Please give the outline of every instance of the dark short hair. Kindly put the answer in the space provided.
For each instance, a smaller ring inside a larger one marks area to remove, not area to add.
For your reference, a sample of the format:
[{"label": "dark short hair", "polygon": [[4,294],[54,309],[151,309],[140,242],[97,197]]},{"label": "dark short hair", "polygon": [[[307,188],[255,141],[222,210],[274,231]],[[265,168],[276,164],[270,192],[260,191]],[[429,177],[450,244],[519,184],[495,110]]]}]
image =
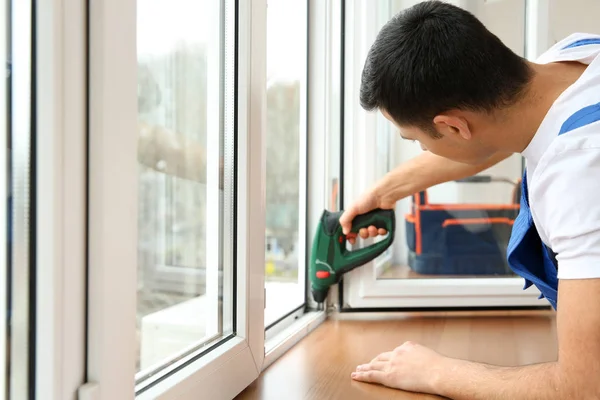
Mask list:
[{"label": "dark short hair", "polygon": [[383,109],[400,125],[416,126],[434,132],[432,122],[433,118],[440,113],[453,109],[490,112],[517,101],[530,80],[531,72],[527,62],[502,43],[500,39],[489,31],[474,15],[463,9],[441,1],[424,1],[397,14],[382,28],[368,54],[362,74],[360,101],[365,110]]}]

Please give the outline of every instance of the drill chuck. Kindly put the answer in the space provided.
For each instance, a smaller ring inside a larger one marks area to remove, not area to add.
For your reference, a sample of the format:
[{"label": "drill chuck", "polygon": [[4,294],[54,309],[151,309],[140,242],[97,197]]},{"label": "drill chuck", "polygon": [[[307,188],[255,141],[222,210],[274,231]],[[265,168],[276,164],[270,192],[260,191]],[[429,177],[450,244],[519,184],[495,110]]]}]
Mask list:
[{"label": "drill chuck", "polygon": [[318,303],[324,303],[327,297],[329,289],[317,289],[311,288],[311,290],[313,297],[314,301]]}]

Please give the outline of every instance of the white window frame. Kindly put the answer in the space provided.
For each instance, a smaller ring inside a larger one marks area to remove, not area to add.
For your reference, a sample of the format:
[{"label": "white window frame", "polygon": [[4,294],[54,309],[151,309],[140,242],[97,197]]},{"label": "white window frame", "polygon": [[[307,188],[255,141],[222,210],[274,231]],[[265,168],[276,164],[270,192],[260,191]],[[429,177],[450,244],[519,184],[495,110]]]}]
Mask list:
[{"label": "white window frame", "polygon": [[[37,204],[37,259],[36,348],[36,376],[35,389],[37,396],[73,400],[134,398],[134,323],[135,319],[137,186],[136,159],[137,136],[123,133],[137,132],[135,27],[136,21],[135,1],[50,0],[36,3],[37,27],[37,193],[45,198]],[[251,383],[261,372],[326,318],[324,311],[289,316],[299,318],[294,324],[282,324],[265,344],[264,319],[264,237],[253,233],[264,229],[265,156],[264,151],[265,98],[266,0],[239,1],[239,40],[238,213],[238,336],[143,394],[139,399],[192,399],[201,393],[212,399],[230,399]],[[326,67],[332,64],[331,35],[336,35],[329,21],[333,2],[309,1],[309,135],[307,252],[321,211],[329,199],[327,172],[328,141],[323,133],[329,131],[327,102],[332,94],[330,78],[337,76]],[[348,276],[350,306],[387,307],[406,307],[407,299],[393,296],[403,287],[377,287],[374,278],[375,265],[369,265]],[[357,64],[346,64],[346,152],[369,143],[347,130],[354,122],[364,132],[377,124],[355,104]],[[346,163],[345,198],[350,199],[363,190],[374,172],[367,170],[357,180],[349,179],[353,163]],[[346,14],[355,18],[354,7],[361,7],[366,18],[376,15],[375,5],[362,0],[346,3]],[[347,57],[358,57],[368,44],[366,34],[360,47],[346,46]],[[544,17],[549,0],[528,0],[540,7],[527,9]],[[90,87],[86,87],[86,73],[88,20],[89,30]],[[418,303],[428,296],[438,304],[444,300],[434,287]],[[445,287],[448,293],[470,295],[464,288]],[[87,126],[86,101],[90,97],[89,139],[85,138]],[[89,142],[89,193],[85,193]],[[347,29],[347,42],[358,33]],[[308,307],[315,306],[309,291]],[[534,32],[543,32],[543,20]],[[545,41],[541,33],[536,40]]]},{"label": "white window frame", "polygon": [[37,397],[76,400],[78,388],[85,382],[86,288],[86,164],[87,160],[86,117],[86,0],[53,0],[36,3],[37,101],[37,205],[36,250],[37,274],[36,329],[36,375],[35,390]]},{"label": "white window frame", "polygon": [[550,10],[551,4],[551,0],[526,0],[526,37],[525,56],[528,60],[533,61],[549,48],[551,43]]},{"label": "white window frame", "polygon": [[[334,79],[340,80],[341,70],[333,71],[334,66],[340,66],[341,49],[333,50],[340,46],[339,32],[333,30],[337,25],[331,22],[335,15],[334,7],[341,7],[341,0],[324,1],[320,0],[309,0],[309,67],[308,74],[309,78],[308,101],[308,181],[309,195],[308,199],[307,254],[310,254],[313,239],[324,208],[330,209],[330,154],[340,149],[331,148],[332,143],[328,140],[332,123],[331,118],[340,118],[340,115],[332,115],[332,104],[341,84]],[[311,309],[317,309],[317,304],[312,297],[310,286],[310,281],[307,281],[307,306]]]},{"label": "white window frame", "polygon": [[[386,263],[390,262],[391,252],[347,274],[343,282],[343,293],[344,303],[340,305],[346,312],[355,309],[389,309],[467,307],[548,307],[547,302],[538,299],[540,293],[534,286],[523,291],[524,280],[520,278],[434,279],[377,279],[377,271]],[[368,189],[379,176],[372,159],[376,152],[376,143],[371,132],[376,132],[385,121],[374,113],[367,113],[360,106],[358,99],[361,72],[368,51],[379,30],[382,12],[390,9],[389,0],[374,3],[367,0],[357,0],[346,4],[346,19],[347,23],[345,72],[346,84],[344,136],[345,144],[344,162],[345,168],[344,192],[346,203],[355,199],[364,191]]]},{"label": "white window frame", "polygon": [[[106,0],[102,2],[90,2],[90,128],[89,223],[89,290],[88,381],[98,383],[97,400],[109,400],[134,397],[134,379],[135,318],[137,196],[137,133],[137,109],[136,6],[135,1]],[[259,375],[264,358],[264,236],[254,233],[264,231],[265,217],[264,191],[265,185],[264,144],[265,96],[265,30],[266,4],[264,0],[239,1],[238,84],[238,139],[237,304],[237,335],[201,358],[143,392],[138,399],[193,399],[200,393],[210,399],[231,399]]]}]

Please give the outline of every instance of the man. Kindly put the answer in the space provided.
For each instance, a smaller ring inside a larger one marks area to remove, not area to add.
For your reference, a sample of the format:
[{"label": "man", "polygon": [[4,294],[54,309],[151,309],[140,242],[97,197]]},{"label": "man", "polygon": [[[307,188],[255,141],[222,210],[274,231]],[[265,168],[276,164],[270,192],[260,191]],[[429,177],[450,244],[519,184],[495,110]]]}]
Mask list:
[{"label": "man", "polygon": [[[361,103],[366,110],[378,110],[398,128],[403,138],[418,141],[427,152],[390,173],[347,210],[339,220],[347,233],[354,217],[376,207],[392,208],[397,200],[434,184],[471,175],[487,168],[514,153],[521,153],[527,161],[520,214],[514,226],[508,253],[510,266],[530,284],[536,285],[557,311],[559,354],[557,362],[518,367],[498,367],[448,358],[417,344],[406,343],[357,368],[351,377],[358,381],[378,383],[403,390],[431,393],[454,399],[600,399],[600,249],[600,36],[575,34],[557,43],[533,64],[514,54],[469,13],[457,7],[437,1],[427,1],[419,4],[396,16],[383,27],[370,51],[362,74]],[[371,227],[359,233],[364,238],[386,233]]]}]

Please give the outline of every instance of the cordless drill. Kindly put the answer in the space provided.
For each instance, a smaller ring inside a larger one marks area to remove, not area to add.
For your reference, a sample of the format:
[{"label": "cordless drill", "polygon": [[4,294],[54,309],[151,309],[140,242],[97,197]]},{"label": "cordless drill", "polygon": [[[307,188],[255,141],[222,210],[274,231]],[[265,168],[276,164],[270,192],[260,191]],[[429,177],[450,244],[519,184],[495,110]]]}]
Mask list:
[{"label": "cordless drill", "polygon": [[315,301],[320,304],[324,302],[332,285],[337,284],[345,273],[363,265],[379,256],[393,243],[396,220],[394,210],[376,209],[367,213],[359,215],[353,219],[351,233],[354,237],[361,228],[373,226],[378,229],[382,228],[386,230],[388,234],[384,239],[367,247],[354,250],[347,250],[347,243],[348,236],[344,235],[339,220],[343,211],[334,212],[324,211],[321,217],[314,237],[309,269],[309,273],[312,294]]}]

